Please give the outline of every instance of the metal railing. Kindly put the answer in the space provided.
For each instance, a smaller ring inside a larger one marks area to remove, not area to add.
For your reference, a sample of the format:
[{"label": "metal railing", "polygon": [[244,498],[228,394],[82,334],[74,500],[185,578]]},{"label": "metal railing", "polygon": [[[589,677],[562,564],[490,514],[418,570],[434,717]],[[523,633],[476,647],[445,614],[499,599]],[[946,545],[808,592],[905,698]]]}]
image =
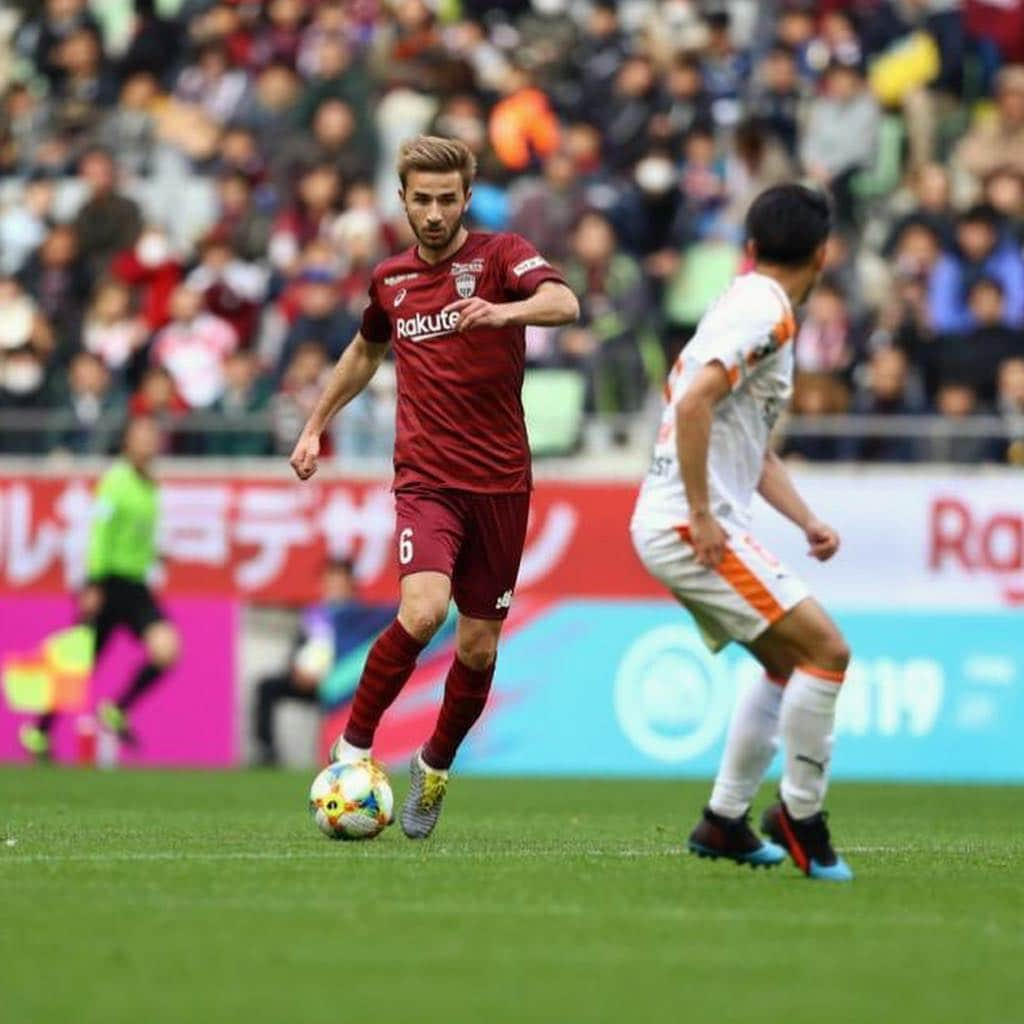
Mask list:
[{"label": "metal railing", "polygon": [[[848,415],[785,416],[775,434],[780,444],[821,440],[844,442],[908,441],[916,443],[915,454],[907,461],[949,460],[949,445],[967,440],[990,441],[996,447],[1024,442],[1024,414],[1007,416],[981,415],[953,418],[934,415]],[[32,451],[42,455],[53,449],[79,448],[90,454],[105,454],[114,447],[125,421],[123,415],[103,415],[95,423],[84,424],[68,407],[43,410],[0,410],[0,453],[26,453],[26,444],[34,442]],[[214,450],[226,438],[263,438],[269,454],[290,450],[294,420],[286,423],[272,409],[228,415],[210,412],[192,412],[162,418],[167,430],[183,443],[184,454],[202,455],[207,441]],[[591,454],[615,448],[648,452],[653,434],[652,418],[647,412],[629,415],[593,416],[583,420],[578,451]],[[84,440],[78,446],[67,442],[77,434]],[[97,447],[88,443],[90,438],[106,439]],[[210,454],[224,454],[217,449]]]}]

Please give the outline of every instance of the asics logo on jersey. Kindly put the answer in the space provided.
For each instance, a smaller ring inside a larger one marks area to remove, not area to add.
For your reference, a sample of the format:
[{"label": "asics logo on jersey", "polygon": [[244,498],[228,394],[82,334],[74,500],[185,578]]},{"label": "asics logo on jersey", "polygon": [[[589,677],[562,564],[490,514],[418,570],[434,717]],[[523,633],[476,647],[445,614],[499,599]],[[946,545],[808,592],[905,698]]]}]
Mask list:
[{"label": "asics logo on jersey", "polygon": [[407,294],[407,290],[403,288],[396,294],[393,301],[394,307],[398,307],[403,301]]},{"label": "asics logo on jersey", "polygon": [[510,608],[512,602],[513,592],[510,588],[503,593],[497,600],[495,606],[495,610],[504,610]]},{"label": "asics logo on jersey", "polygon": [[436,314],[426,314],[418,313],[414,316],[403,318],[398,318],[395,325],[397,338],[415,341],[423,341],[451,334],[456,331],[459,320],[459,314],[454,311],[444,310]]}]

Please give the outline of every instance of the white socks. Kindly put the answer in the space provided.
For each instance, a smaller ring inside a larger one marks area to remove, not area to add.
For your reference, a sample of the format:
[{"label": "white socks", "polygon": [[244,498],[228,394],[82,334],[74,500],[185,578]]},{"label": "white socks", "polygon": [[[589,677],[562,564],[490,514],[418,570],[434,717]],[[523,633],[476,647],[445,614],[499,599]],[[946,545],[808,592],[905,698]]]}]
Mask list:
[{"label": "white socks", "polygon": [[418,763],[420,768],[426,773],[444,777],[449,778],[449,771],[446,769],[438,769],[426,763],[423,758],[421,749],[417,754]]},{"label": "white socks", "polygon": [[361,760],[366,759],[371,757],[371,749],[357,747],[346,741],[343,735],[337,739],[333,753],[335,761],[345,764],[354,764]]},{"label": "white socks", "polygon": [[731,818],[739,817],[747,811],[778,747],[780,709],[786,689],[763,675],[745,693],[734,710],[719,772],[716,778],[709,804],[714,813]]},{"label": "white socks", "polygon": [[785,689],[780,718],[781,733],[785,746],[785,765],[780,791],[786,808],[792,817],[799,820],[815,814],[822,809],[827,786],[837,698],[841,689],[842,674],[836,673],[834,679],[798,668],[793,673]]},{"label": "white socks", "polygon": [[798,821],[822,810],[828,781],[836,703],[841,688],[842,674],[829,679],[798,667],[784,687],[762,675],[741,698],[733,714],[722,760],[709,803],[712,812],[734,819],[747,811],[777,749],[780,733],[785,745],[785,764],[780,791],[787,810]]}]

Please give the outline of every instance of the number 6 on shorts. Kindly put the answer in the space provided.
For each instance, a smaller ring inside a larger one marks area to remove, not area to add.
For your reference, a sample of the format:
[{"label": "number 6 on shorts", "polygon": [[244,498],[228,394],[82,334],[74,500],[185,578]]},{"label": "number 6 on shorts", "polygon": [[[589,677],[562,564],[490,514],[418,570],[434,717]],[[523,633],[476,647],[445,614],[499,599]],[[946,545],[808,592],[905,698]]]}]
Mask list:
[{"label": "number 6 on shorts", "polygon": [[401,565],[408,565],[412,560],[414,555],[413,544],[413,528],[407,526],[399,533],[399,561]]}]

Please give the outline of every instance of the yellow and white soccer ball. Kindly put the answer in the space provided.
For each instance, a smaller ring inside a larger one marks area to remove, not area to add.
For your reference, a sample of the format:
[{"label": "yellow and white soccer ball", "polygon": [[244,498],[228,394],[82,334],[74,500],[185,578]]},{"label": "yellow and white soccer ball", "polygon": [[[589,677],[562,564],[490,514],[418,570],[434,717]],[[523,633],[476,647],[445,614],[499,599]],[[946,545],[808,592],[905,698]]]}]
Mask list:
[{"label": "yellow and white soccer ball", "polygon": [[368,758],[354,763],[332,763],[320,772],[313,781],[309,796],[309,810],[320,831],[330,838],[341,840],[374,839],[393,819],[394,798],[388,778],[382,766]]}]

